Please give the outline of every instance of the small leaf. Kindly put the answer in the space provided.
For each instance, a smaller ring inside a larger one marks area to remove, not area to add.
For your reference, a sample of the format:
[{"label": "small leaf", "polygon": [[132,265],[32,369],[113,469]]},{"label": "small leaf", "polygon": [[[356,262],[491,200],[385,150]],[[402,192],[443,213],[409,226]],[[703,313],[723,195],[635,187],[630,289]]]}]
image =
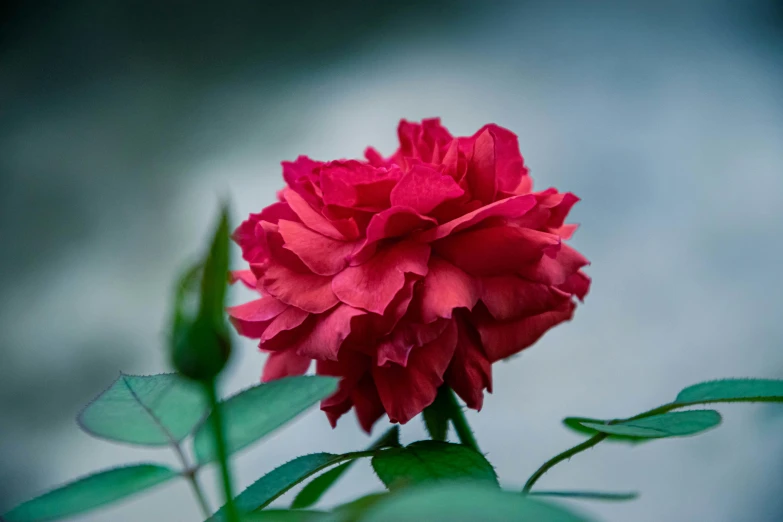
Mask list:
[{"label": "small leaf", "polygon": [[[235,499],[235,504],[240,511],[249,512],[263,508],[294,486],[313,474],[341,461],[342,456],[328,453],[315,453],[298,457],[276,468],[259,479],[248,487],[239,495]],[[223,520],[224,508],[221,508],[210,520],[218,521]]]},{"label": "small leaf", "polygon": [[221,324],[225,322],[224,315],[226,287],[228,283],[229,262],[230,229],[228,221],[228,209],[223,205],[218,226],[216,230],[204,265],[201,286],[201,298],[199,315],[210,318],[214,324]]},{"label": "small leaf", "polygon": [[610,424],[585,422],[584,426],[612,435],[630,436],[646,438],[662,438],[694,435],[715,427],[721,423],[721,415],[715,410],[694,410],[692,411],[673,412],[632,420],[628,420]]},{"label": "small leaf", "polygon": [[493,468],[483,455],[463,445],[434,441],[418,441],[404,448],[395,448],[381,451],[372,458],[372,465],[377,475],[388,488],[393,489],[411,484],[442,480],[473,480],[498,485],[497,477]]},{"label": "small leaf", "polygon": [[783,402],[783,380],[763,379],[725,379],[705,382],[690,386],[682,390],[676,398],[675,403],[680,404],[691,404],[719,402]]},{"label": "small leaf", "polygon": [[[315,478],[302,489],[297,495],[292,503],[291,508],[298,509],[309,507],[315,504],[323,495],[350,467],[354,461],[352,460],[330,470]],[[388,447],[399,447],[399,426],[394,426],[389,429],[375,442],[367,450],[381,449]]]},{"label": "small leaf", "polygon": [[[225,425],[227,449],[229,454],[244,448],[279,428],[316,403],[332,394],[336,389],[338,380],[330,377],[312,376],[299,376],[280,379],[245,390],[221,403],[221,411]],[[195,436],[194,447],[198,463],[204,464],[212,461],[217,457],[213,447],[212,423],[209,419],[198,428]]]},{"label": "small leaf", "polygon": [[[564,425],[573,431],[585,435],[592,436],[600,432],[592,428],[587,427],[588,424],[596,423],[599,424],[607,424],[612,421],[591,418],[577,417],[568,417],[563,420]],[[617,435],[613,435],[606,440],[612,441],[629,443],[634,444],[638,444],[648,441],[649,439],[645,437]]]},{"label": "small leaf", "polygon": [[82,429],[93,436],[109,440],[135,444],[155,446],[179,442],[189,434],[208,412],[203,392],[199,386],[175,374],[165,374],[146,376],[126,375],[122,374],[112,385],[89,404],[77,417],[77,421]]},{"label": "small leaf", "polygon": [[9,522],[28,522],[58,519],[85,512],[116,501],[157,485],[178,476],[177,472],[167,467],[153,464],[138,464],[106,470],[81,478],[20,505],[3,516]]},{"label": "small leaf", "polygon": [[627,501],[636,499],[640,495],[636,492],[608,492],[586,491],[533,491],[526,494],[529,496],[556,497],[590,500],[611,501]]},{"label": "small leaf", "polygon": [[448,430],[448,425],[450,418],[449,414],[450,408],[449,400],[446,394],[451,393],[447,386],[442,386],[439,390],[434,402],[423,410],[422,415],[426,428],[432,440],[441,441],[446,441]]},{"label": "small leaf", "polygon": [[390,522],[409,521],[444,522],[461,521],[502,522],[510,521],[547,522],[585,522],[589,520],[563,507],[484,485],[468,483],[454,483],[433,485],[405,489],[393,494],[371,506],[362,518],[362,522]]}]

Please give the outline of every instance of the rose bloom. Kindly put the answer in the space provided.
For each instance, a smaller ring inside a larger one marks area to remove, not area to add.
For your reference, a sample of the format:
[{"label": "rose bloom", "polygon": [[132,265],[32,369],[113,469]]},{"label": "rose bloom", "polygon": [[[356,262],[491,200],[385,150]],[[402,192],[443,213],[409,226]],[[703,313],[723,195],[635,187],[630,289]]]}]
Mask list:
[{"label": "rose bloom", "polygon": [[392,422],[406,423],[434,401],[439,386],[448,384],[471,408],[481,409],[484,390],[492,391],[491,364],[526,349],[552,327],[571,318],[576,305],[587,294],[591,281],[581,270],[589,261],[565,243],[577,226],[563,223],[577,196],[552,189],[534,192],[514,133],[496,125],[486,125],[472,136],[454,138],[435,118],[416,123],[401,121],[398,128],[400,148],[388,159],[371,147],[365,152],[366,160],[316,161],[303,156],[282,164],[286,187],[278,195],[278,201],[242,222],[233,235],[250,267],[232,275],[260,293],[262,298],[228,309],[233,323],[241,335],[260,340],[260,349],[269,353],[262,377],[263,381],[304,374],[315,360],[317,374],[341,377],[338,391],[320,404],[332,424],[353,406],[362,429],[368,431],[385,412]]}]

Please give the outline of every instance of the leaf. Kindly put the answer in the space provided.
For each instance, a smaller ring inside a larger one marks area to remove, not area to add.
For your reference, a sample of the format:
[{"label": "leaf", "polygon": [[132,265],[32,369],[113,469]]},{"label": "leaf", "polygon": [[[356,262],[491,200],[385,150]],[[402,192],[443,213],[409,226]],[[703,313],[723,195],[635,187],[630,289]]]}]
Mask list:
[{"label": "leaf", "polygon": [[[568,417],[563,420],[564,425],[573,431],[590,436],[596,435],[600,431],[587,427],[588,424],[596,423],[601,424],[607,424],[612,421],[598,419],[579,417]],[[634,444],[638,444],[649,440],[648,438],[635,436],[613,435],[606,440],[612,441],[623,442]]]},{"label": "leaf", "polygon": [[[222,402],[220,406],[225,427],[227,448],[229,454],[242,449],[279,428],[316,403],[332,394],[336,389],[338,380],[330,377],[314,376],[301,376],[284,378],[250,388]],[[213,461],[216,457],[213,445],[213,423],[208,420],[198,428],[195,436],[194,447],[198,463],[203,464]]]},{"label": "leaf", "polygon": [[587,422],[583,426],[612,435],[618,435],[648,438],[662,438],[694,435],[717,426],[721,421],[721,415],[715,410],[693,410],[691,411],[673,412],[632,420],[627,420],[611,424]]},{"label": "leaf", "polygon": [[277,509],[273,510],[265,510],[257,513],[247,514],[241,517],[242,522],[314,522],[323,520],[330,515],[324,512],[316,511],[292,510]]},{"label": "leaf", "polygon": [[373,493],[359,498],[334,508],[332,513],[333,515],[329,522],[354,522],[360,520],[363,514],[370,508],[389,495],[387,492],[382,493]]},{"label": "leaf", "polygon": [[446,394],[451,393],[447,386],[442,386],[439,390],[434,402],[423,410],[422,415],[426,428],[432,440],[441,441],[446,441],[450,416],[449,400]]},{"label": "leaf", "polygon": [[608,492],[586,491],[533,491],[526,494],[529,496],[554,497],[568,498],[590,500],[613,501],[627,501],[636,499],[640,495],[636,492]]},{"label": "leaf", "polygon": [[[341,461],[344,456],[326,453],[315,453],[298,457],[276,468],[259,479],[248,487],[239,495],[235,499],[235,504],[240,511],[248,512],[263,508],[294,486],[313,474]],[[219,521],[223,520],[224,506],[209,520]]]},{"label": "leaf", "polygon": [[221,210],[219,223],[214,235],[203,269],[201,288],[201,298],[199,315],[210,318],[214,324],[221,324],[225,322],[224,315],[226,287],[228,283],[229,265],[229,245],[230,235],[228,219],[228,210],[225,205]]},{"label": "leaf", "polygon": [[[298,509],[309,507],[315,504],[323,495],[350,467],[354,461],[352,460],[330,470],[317,477],[309,483],[301,490],[292,503],[291,508]],[[394,426],[389,429],[375,442],[367,450],[381,449],[388,447],[399,447],[399,426]]]},{"label": "leaf", "polygon": [[58,519],[85,512],[124,498],[157,485],[178,476],[177,472],[167,467],[154,464],[139,464],[105,470],[76,480],[20,505],[3,516],[8,522],[28,522]]},{"label": "leaf", "polygon": [[350,467],[354,461],[349,461],[333,468],[318,476],[306,485],[295,497],[291,505],[291,509],[300,509],[309,507],[317,503],[323,495]]},{"label": "leaf", "polygon": [[563,507],[484,485],[468,483],[450,483],[405,489],[393,494],[371,506],[362,518],[362,522],[391,522],[408,521],[444,522],[461,521],[505,522],[510,520],[524,522],[585,522],[589,520]]},{"label": "leaf", "polygon": [[155,446],[177,443],[187,436],[204,417],[208,410],[205,398],[199,386],[175,374],[166,374],[143,376],[121,374],[115,382],[84,408],[77,418],[77,422],[84,431],[96,437],[119,442]]},{"label": "leaf", "polygon": [[705,382],[690,386],[682,390],[675,399],[675,404],[691,404],[721,402],[783,402],[783,380],[765,379],[725,379]]},{"label": "leaf", "polygon": [[463,445],[434,441],[418,441],[404,448],[394,448],[381,451],[372,458],[372,465],[377,475],[388,488],[392,489],[411,484],[442,480],[473,480],[498,485],[497,477],[493,468],[483,455]]}]

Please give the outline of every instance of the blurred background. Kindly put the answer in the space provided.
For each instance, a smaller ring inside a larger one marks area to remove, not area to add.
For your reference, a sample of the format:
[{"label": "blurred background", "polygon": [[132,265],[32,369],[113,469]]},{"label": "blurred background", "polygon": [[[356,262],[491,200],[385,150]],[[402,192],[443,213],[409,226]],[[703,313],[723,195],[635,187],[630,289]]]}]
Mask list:
[{"label": "blurred background", "polygon": [[[305,153],[319,159],[358,157],[370,143],[388,155],[395,149],[397,120],[439,116],[455,135],[470,134],[489,121],[515,130],[538,189],[554,186],[582,197],[571,218],[583,225],[572,243],[592,261],[593,290],[573,321],[558,328],[521,356],[495,367],[495,390],[479,417],[470,415],[479,440],[506,486],[518,488],[543,461],[580,440],[558,423],[566,415],[609,417],[630,415],[670,400],[687,384],[724,376],[783,377],[783,325],[780,301],[783,276],[783,2],[768,0],[728,0],[437,2],[334,0],[330,2],[38,1],[0,1],[0,411],[0,513],[55,484],[99,468],[130,461],[171,458],[166,450],[143,451],[89,439],[72,421],[79,409],[119,375],[168,371],[163,336],[173,277],[186,261],[201,251],[221,197],[230,197],[236,222],[273,201],[281,182],[279,162]],[[542,489],[640,490],[639,501],[617,504],[579,504],[602,521],[783,521],[783,407],[732,405],[722,407],[724,426],[703,436],[632,447],[605,444],[556,468],[539,482]],[[368,443],[351,414],[334,431],[315,409],[236,460],[240,486],[303,452],[355,450]],[[201,520],[186,483],[172,484],[77,521]],[[225,391],[231,392],[257,382],[263,359],[251,341],[239,341]],[[381,487],[364,461],[324,501],[329,506]],[[424,436],[417,418],[402,429],[407,442]],[[250,296],[235,288],[233,302]]]}]

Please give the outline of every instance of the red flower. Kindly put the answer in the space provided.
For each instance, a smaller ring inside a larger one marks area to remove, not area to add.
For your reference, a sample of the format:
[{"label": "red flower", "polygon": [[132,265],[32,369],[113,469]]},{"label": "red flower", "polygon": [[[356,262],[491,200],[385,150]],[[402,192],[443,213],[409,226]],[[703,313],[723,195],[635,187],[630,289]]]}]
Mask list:
[{"label": "red flower", "polygon": [[418,123],[401,122],[398,129],[400,149],[387,160],[371,147],[366,152],[366,161],[345,160],[322,163],[305,157],[282,164],[286,186],[276,202],[243,222],[233,234],[251,268],[234,276],[261,293],[262,298],[228,310],[240,335],[260,339],[260,347],[270,353],[262,377],[264,381],[305,373],[314,359],[317,373],[342,377],[338,392],[321,404],[332,424],[353,406],[362,427],[368,431],[385,412],[393,422],[405,423],[431,404],[444,381],[472,408],[481,409],[484,389],[491,391],[491,364],[529,347],[550,328],[571,318],[575,307],[574,296],[581,300],[589,289],[590,279],[580,271],[588,260],[564,243],[577,227],[563,223],[578,197],[552,189],[531,193],[532,184],[513,132],[489,124],[470,137],[454,138],[435,118]]}]

